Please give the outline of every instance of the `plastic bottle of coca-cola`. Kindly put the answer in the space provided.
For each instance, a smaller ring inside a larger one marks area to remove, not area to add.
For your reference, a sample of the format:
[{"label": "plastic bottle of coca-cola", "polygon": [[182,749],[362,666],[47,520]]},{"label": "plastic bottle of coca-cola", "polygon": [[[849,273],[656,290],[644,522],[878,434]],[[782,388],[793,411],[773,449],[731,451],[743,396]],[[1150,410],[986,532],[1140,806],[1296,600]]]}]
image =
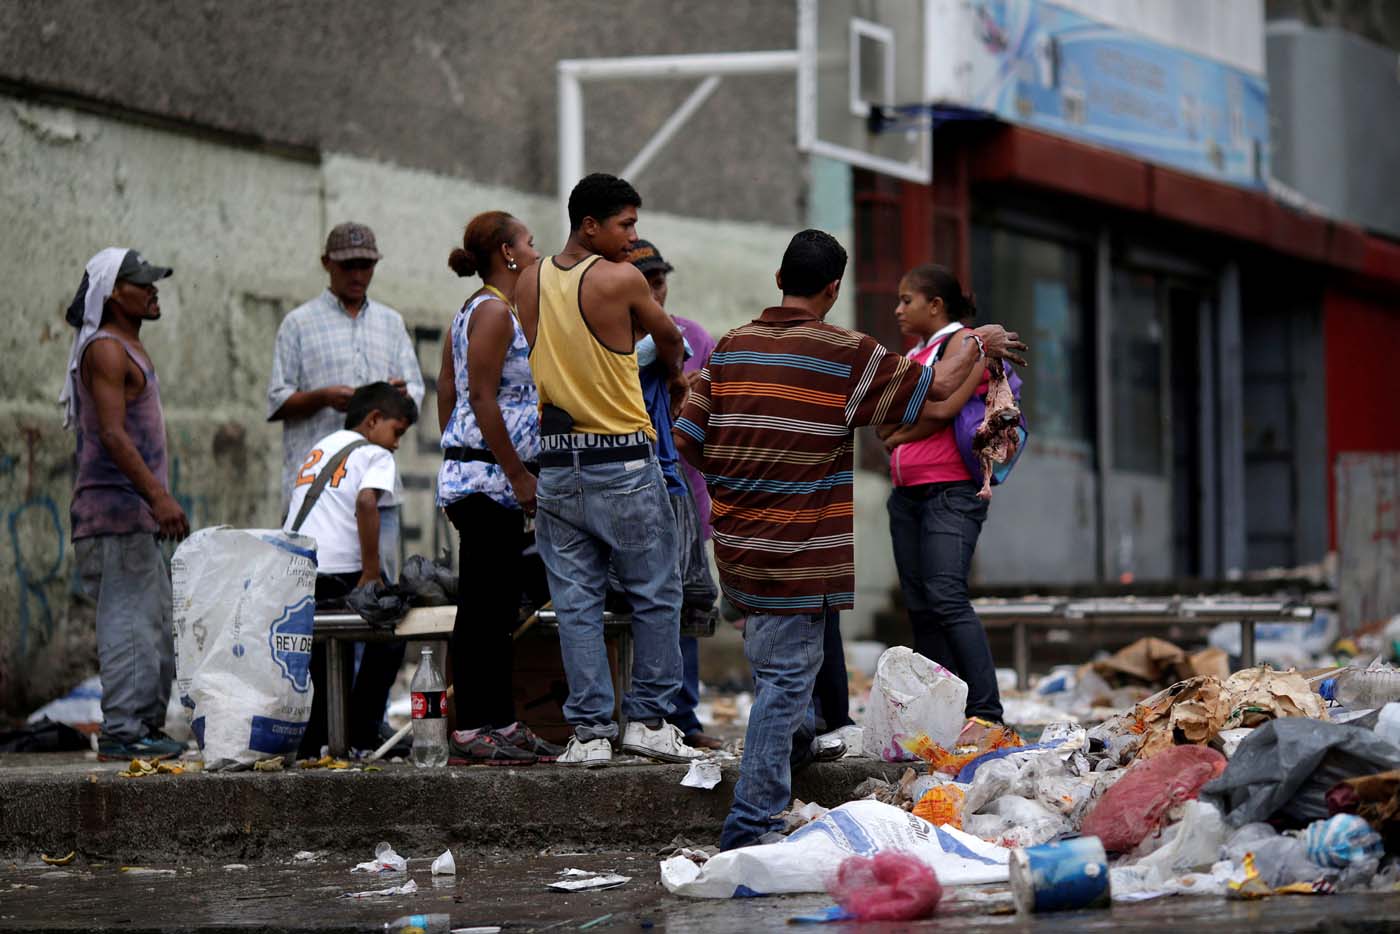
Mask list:
[{"label": "plastic bottle of coca-cola", "polygon": [[411,690],[413,739],[411,753],[412,762],[419,767],[446,767],[449,755],[445,685],[444,678],[435,661],[433,645],[427,644],[422,649],[420,663],[411,682]]}]

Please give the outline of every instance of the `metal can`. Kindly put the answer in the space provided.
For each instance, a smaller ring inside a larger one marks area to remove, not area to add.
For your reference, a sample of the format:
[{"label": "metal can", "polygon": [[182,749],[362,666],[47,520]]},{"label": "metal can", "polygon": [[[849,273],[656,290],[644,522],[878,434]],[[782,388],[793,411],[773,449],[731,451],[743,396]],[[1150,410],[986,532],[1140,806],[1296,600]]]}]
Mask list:
[{"label": "metal can", "polygon": [[1012,851],[1009,860],[1010,883],[1017,912],[1031,913],[1104,907],[1108,907],[1111,899],[1109,875],[1105,851],[1099,838],[1090,835]]}]

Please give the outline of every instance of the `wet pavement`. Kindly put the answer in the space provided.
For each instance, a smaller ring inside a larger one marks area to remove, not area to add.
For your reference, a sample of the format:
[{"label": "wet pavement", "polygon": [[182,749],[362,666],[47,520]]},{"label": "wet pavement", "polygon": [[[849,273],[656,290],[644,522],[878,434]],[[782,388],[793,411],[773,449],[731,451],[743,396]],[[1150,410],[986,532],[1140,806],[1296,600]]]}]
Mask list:
[{"label": "wet pavement", "polygon": [[[458,874],[433,878],[428,871],[432,856],[398,840],[398,849],[410,856],[408,874],[351,874],[351,866],[373,854],[321,855],[311,863],[282,858],[233,865],[128,867],[78,861],[66,867],[48,867],[37,860],[0,865],[0,931],[177,932],[370,931],[408,913],[446,913],[455,927],[500,925],[504,931],[652,930],[698,934],[720,931],[791,931],[788,918],[827,907],[831,899],[821,895],[725,900],[683,899],[667,894],[659,883],[657,858],[646,852],[539,853],[457,852]],[[1197,929],[1224,934],[1236,931],[1341,931],[1400,930],[1400,895],[1280,896],[1258,902],[1178,897],[1093,911],[1024,918],[1013,914],[1005,885],[961,888],[946,897],[935,919],[914,924],[825,925],[822,932],[1033,930],[1051,932],[1122,932]],[[633,878],[623,887],[586,894],[553,892],[545,887],[567,868],[616,872]],[[415,895],[353,899],[339,897],[344,893],[400,885],[411,877],[419,887]]]}]

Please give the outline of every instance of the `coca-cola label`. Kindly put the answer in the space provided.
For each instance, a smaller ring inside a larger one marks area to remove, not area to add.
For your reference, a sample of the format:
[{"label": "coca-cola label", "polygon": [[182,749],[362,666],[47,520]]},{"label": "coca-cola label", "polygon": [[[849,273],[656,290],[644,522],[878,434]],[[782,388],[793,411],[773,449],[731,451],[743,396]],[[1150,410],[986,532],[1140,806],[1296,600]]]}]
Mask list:
[{"label": "coca-cola label", "polygon": [[412,692],[411,696],[412,714],[412,719],[437,719],[446,717],[446,693],[439,691],[430,691],[428,692]]}]

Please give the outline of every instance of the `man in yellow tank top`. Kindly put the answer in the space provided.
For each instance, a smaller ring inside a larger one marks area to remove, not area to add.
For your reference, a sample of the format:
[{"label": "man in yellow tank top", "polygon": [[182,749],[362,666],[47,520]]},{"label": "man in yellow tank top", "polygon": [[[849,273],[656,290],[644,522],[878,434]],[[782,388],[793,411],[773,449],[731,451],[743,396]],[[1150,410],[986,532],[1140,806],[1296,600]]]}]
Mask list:
[{"label": "man in yellow tank top", "polygon": [[559,763],[596,766],[609,762],[618,730],[602,620],[610,563],[631,607],[635,651],[631,689],[621,702],[627,722],[622,751],[680,763],[700,756],[664,718],[670,712],[683,675],[678,635],[682,593],[676,570],[676,534],[665,483],[653,449],[655,433],[642,398],[635,353],[635,341],[649,333],[669,369],[672,398],[679,403],[687,392],[682,372],[683,341],[679,330],[654,299],[643,275],[627,260],[642,199],[628,182],[609,175],[594,174],[580,181],[569,197],[570,238],[561,254],[542,259],[523,272],[515,290],[521,324],[531,348],[530,363],[541,401],[541,445],[536,524],[537,543],[548,574],[570,690],[563,712],[575,731]]}]

